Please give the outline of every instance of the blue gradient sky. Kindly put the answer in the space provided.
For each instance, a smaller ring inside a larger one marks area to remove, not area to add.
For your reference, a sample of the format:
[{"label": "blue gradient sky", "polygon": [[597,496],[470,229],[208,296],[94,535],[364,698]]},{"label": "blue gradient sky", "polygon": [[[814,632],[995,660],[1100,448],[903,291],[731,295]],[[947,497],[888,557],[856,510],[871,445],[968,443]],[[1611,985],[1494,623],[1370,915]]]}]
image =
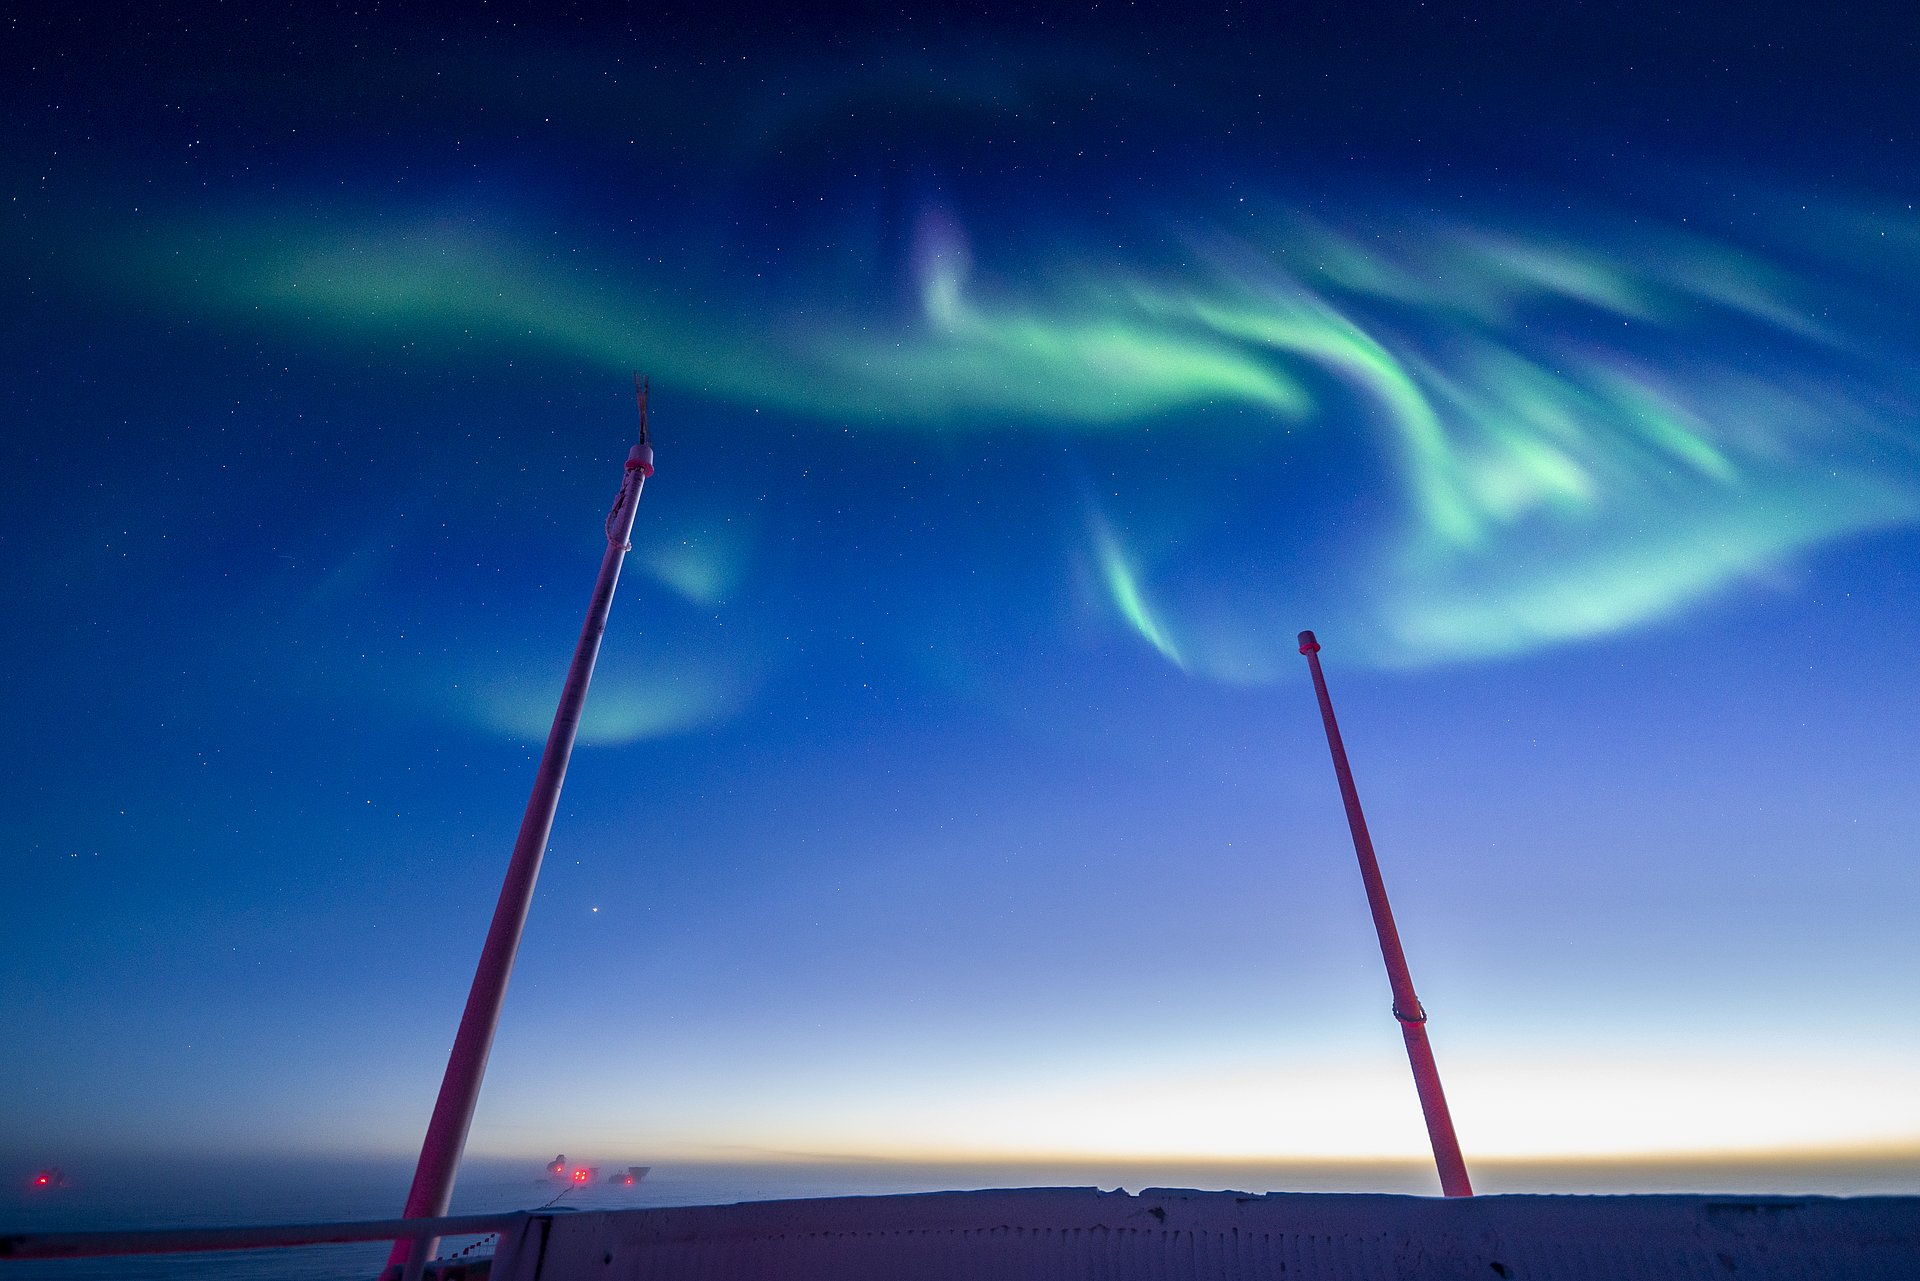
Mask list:
[{"label": "blue gradient sky", "polygon": [[589,9],[471,21],[263,9],[24,19],[7,80],[4,588],[4,842],[0,1149],[384,1153],[418,1143],[590,582],[632,420],[625,371],[652,372],[659,453],[473,1134],[476,1153],[1246,1159],[1407,1157],[1425,1147],[1295,633],[1316,629],[1469,1157],[1920,1151],[1920,1036],[1899,1013],[1913,985],[1920,538],[1920,246],[1910,29],[1873,11],[1637,10],[1568,19],[1340,6],[1275,16],[1048,10],[630,20]]}]

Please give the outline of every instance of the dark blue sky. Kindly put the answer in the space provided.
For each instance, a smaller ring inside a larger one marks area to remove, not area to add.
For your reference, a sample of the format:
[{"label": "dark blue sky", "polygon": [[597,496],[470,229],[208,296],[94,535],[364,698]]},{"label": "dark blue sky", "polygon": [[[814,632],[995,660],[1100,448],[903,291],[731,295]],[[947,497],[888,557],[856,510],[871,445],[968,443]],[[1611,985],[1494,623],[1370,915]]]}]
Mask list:
[{"label": "dark blue sky", "polygon": [[627,370],[651,371],[659,452],[472,1140],[476,1152],[1256,1157],[1403,1156],[1424,1146],[1294,632],[1316,628],[1470,1156],[1920,1149],[1915,1033],[1894,1015],[1912,985],[1920,469],[1915,23],[1894,6],[1326,7],[667,13],[220,8],[16,18],[7,59],[4,551],[5,894],[0,1149],[406,1152],[418,1141],[595,566],[632,424]]}]

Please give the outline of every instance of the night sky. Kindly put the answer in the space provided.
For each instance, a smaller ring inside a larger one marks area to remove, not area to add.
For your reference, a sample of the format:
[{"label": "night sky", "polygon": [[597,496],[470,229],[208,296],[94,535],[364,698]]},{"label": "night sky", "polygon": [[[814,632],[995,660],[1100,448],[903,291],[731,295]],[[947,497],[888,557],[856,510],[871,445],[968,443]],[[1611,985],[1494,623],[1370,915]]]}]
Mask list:
[{"label": "night sky", "polygon": [[1907,5],[1320,5],[1144,9],[686,7],[64,6],[5,19],[1,628],[0,1150],[45,1163],[86,1151],[404,1154],[418,1145],[603,544],[602,521],[635,427],[629,371],[651,374],[657,455],[473,1133],[476,1155],[1369,1158],[1426,1149],[1296,632],[1316,630],[1468,1157],[1920,1154],[1920,1033],[1915,1023],[1920,637],[1920,25]]}]

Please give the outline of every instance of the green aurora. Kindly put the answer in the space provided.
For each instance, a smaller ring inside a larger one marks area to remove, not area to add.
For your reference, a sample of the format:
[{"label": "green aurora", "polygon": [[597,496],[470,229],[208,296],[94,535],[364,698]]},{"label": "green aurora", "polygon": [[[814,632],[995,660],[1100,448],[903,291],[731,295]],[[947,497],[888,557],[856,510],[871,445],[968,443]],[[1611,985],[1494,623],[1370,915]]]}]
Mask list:
[{"label": "green aurora", "polygon": [[[704,281],[702,306],[663,272],[607,254],[542,252],[512,233],[443,220],[336,219],[305,235],[269,217],[194,229],[165,260],[200,264],[162,282],[195,304],[412,342],[486,340],[547,348],[622,371],[644,361],[657,380],[829,429],[848,422],[883,431],[1105,438],[1149,429],[1217,452],[1270,444],[1289,433],[1332,434],[1390,476],[1402,501],[1357,540],[1366,549],[1338,593],[1296,586],[1247,547],[1225,557],[1206,545],[1207,511],[1161,511],[1137,528],[1096,507],[1059,563],[1090,556],[1110,619],[1181,670],[1230,683],[1273,679],[1286,668],[1300,617],[1333,618],[1364,639],[1354,647],[1377,665],[1420,665],[1514,654],[1660,622],[1829,541],[1920,518],[1911,380],[1897,347],[1844,317],[1867,312],[1874,286],[1798,274],[1754,251],[1643,219],[1597,220],[1578,238],[1489,218],[1305,217],[1273,201],[1247,230],[1183,232],[1174,251],[1118,261],[1060,240],[1044,273],[982,270],[957,216],[929,206],[901,266],[917,305],[848,297],[827,271],[759,301],[739,281]],[[642,563],[690,602],[713,605],[750,570],[748,542],[728,536],[661,548]],[[616,738],[679,728],[738,701],[717,686],[662,695],[621,715]],[[1196,417],[1234,410],[1235,438],[1185,428]]]}]

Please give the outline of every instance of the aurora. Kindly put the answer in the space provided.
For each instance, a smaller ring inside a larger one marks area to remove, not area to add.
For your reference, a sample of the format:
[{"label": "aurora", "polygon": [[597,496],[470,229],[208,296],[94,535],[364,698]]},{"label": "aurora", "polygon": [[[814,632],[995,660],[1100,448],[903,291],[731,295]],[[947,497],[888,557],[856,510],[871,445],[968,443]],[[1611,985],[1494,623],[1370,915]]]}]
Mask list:
[{"label": "aurora", "polygon": [[[924,204],[893,272],[915,305],[883,290],[847,295],[830,258],[788,263],[779,306],[691,306],[688,285],[606,244],[554,258],[505,225],[360,213],[305,236],[268,213],[179,231],[199,268],[185,280],[163,260],[144,269],[195,305],[431,344],[472,336],[544,347],[616,371],[637,363],[743,407],[774,407],[823,432],[845,423],[953,438],[1045,434],[1111,439],[1147,432],[1231,460],[1294,432],[1339,435],[1390,475],[1399,499],[1365,535],[1367,554],[1351,571],[1364,588],[1331,601],[1246,573],[1223,574],[1202,530],[1206,513],[1153,499],[1141,529],[1098,518],[1084,534],[1108,588],[1112,619],[1180,669],[1229,682],[1264,679],[1281,665],[1279,612],[1331,614],[1363,631],[1370,660],[1393,666],[1475,659],[1599,637],[1669,619],[1778,563],[1844,537],[1920,519],[1915,440],[1901,419],[1915,392],[1907,340],[1872,328],[1874,300],[1902,278],[1846,279],[1785,266],[1802,248],[1784,236],[1762,246],[1599,208],[1570,212],[1561,226],[1457,207],[1441,219],[1367,204],[1305,216],[1271,192],[1232,225],[1190,208],[1163,210],[1164,233],[1133,258],[1093,250],[1071,225],[968,228],[952,205]],[[717,599],[719,571],[665,550],[652,564],[690,598]],[[1045,266],[1038,274],[995,264],[996,234]],[[1238,410],[1232,432],[1181,424]],[[722,273],[695,291],[723,298],[740,286]],[[1057,550],[1063,583],[1075,548]],[[748,572],[735,547],[728,576]]]}]

